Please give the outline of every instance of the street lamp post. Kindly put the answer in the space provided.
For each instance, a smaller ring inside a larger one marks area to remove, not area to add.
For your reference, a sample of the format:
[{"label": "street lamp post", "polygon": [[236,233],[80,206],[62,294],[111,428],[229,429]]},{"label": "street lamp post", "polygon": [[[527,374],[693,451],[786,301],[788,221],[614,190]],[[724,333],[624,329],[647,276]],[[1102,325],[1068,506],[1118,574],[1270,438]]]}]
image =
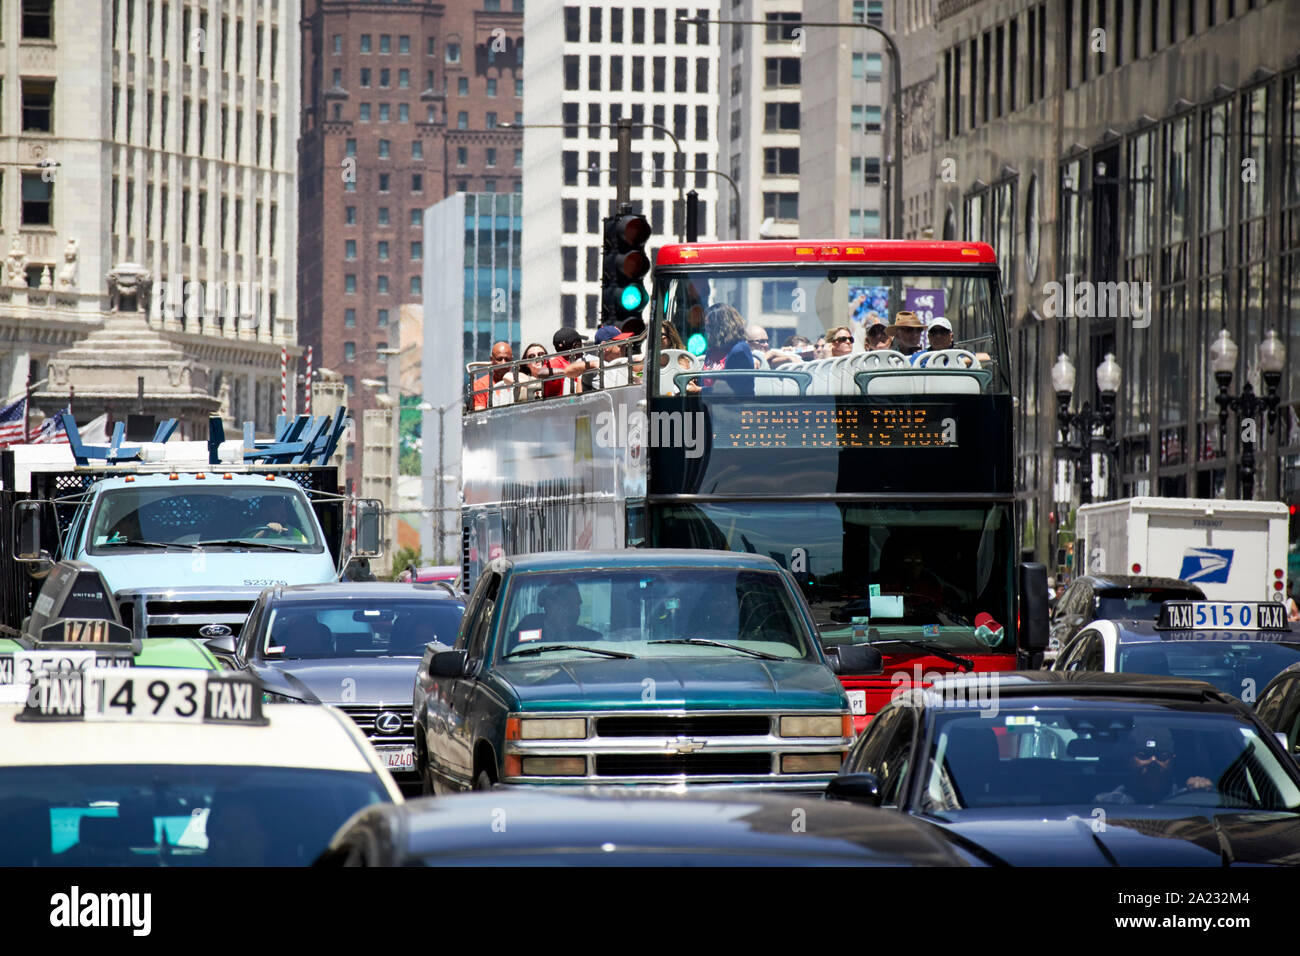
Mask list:
[{"label": "street lamp post", "polygon": [[[778,25],[785,29],[806,28],[859,28],[869,30],[879,35],[886,45],[891,60],[891,107],[893,118],[894,155],[892,161],[891,204],[892,208],[890,234],[891,238],[901,238],[903,219],[902,168],[902,147],[903,143],[901,61],[897,46],[891,35],[879,27],[867,22],[841,21],[818,22],[802,21],[780,21]],[[770,27],[774,24],[766,20],[749,20],[697,17],[690,18],[682,17],[677,22],[683,23]]]},{"label": "street lamp post", "polygon": [[[1113,436],[1115,399],[1121,378],[1121,370],[1113,354],[1108,353],[1096,371],[1096,380],[1100,398],[1098,406],[1095,410],[1090,402],[1085,402],[1079,412],[1073,414],[1069,409],[1076,376],[1075,367],[1066,354],[1062,352],[1050,373],[1058,402],[1057,416],[1061,438],[1055,448],[1058,457],[1077,462],[1080,472],[1080,504],[1090,503],[1092,498],[1092,458],[1094,451],[1099,449],[1104,453],[1114,453],[1116,446]],[[1102,431],[1101,437],[1094,434],[1099,427]],[[1078,439],[1072,437],[1077,431]]]},{"label": "street lamp post", "polygon": [[1267,433],[1272,434],[1276,426],[1280,401],[1278,388],[1285,363],[1285,349],[1275,330],[1270,329],[1258,346],[1258,365],[1266,391],[1265,396],[1257,396],[1250,381],[1245,382],[1239,395],[1231,396],[1229,390],[1240,351],[1224,327],[1210,349],[1210,360],[1218,391],[1216,399],[1219,409],[1219,455],[1224,456],[1224,439],[1230,410],[1236,412],[1239,426],[1241,452],[1238,467],[1238,478],[1243,499],[1253,499],[1255,479],[1255,447],[1258,438],[1260,413],[1267,413]]},{"label": "street lamp post", "polygon": [[436,474],[436,503],[435,507],[437,527],[437,560],[440,565],[444,563],[444,552],[446,530],[444,514],[447,509],[444,503],[444,490],[446,482],[444,475],[444,436],[445,432],[444,417],[448,410],[460,407],[461,401],[458,399],[437,407],[427,400],[422,402],[416,407],[423,412],[436,411],[438,415],[438,450]]}]

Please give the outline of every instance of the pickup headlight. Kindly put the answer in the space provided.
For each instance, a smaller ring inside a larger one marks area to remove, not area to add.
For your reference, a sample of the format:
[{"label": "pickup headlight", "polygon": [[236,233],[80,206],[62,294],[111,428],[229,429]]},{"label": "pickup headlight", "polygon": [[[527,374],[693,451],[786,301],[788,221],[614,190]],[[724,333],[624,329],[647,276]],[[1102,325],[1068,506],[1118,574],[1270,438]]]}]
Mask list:
[{"label": "pickup headlight", "polygon": [[839,773],[843,759],[843,754],[836,753],[807,755],[787,754],[782,756],[781,769],[783,773]]},{"label": "pickup headlight", "polygon": [[583,776],[586,772],[586,762],[584,757],[523,757],[522,762],[522,774],[526,776]]},{"label": "pickup headlight", "polygon": [[506,740],[568,740],[585,739],[587,735],[587,722],[585,718],[524,718],[512,717],[507,720]]},{"label": "pickup headlight", "polygon": [[780,736],[787,738],[798,738],[813,737],[817,738],[840,737],[843,732],[843,721],[841,715],[827,715],[823,716],[784,716],[780,718]]}]

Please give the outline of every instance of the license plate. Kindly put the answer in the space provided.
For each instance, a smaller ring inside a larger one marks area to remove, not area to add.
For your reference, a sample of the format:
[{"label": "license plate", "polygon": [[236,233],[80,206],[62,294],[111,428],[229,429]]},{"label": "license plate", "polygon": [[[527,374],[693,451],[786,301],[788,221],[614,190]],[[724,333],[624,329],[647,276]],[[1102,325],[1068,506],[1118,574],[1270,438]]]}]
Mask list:
[{"label": "license plate", "polygon": [[866,715],[866,699],[864,690],[847,690],[847,694],[850,705],[852,715]]},{"label": "license plate", "polygon": [[390,745],[375,747],[381,762],[390,771],[415,771],[413,745]]}]

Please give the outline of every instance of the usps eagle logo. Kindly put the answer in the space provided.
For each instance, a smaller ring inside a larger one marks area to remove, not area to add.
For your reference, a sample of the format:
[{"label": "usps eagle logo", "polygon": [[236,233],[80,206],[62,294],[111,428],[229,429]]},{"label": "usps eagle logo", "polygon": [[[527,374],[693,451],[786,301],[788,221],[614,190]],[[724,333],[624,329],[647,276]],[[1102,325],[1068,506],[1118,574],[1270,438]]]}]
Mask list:
[{"label": "usps eagle logo", "polygon": [[1177,576],[1186,582],[1209,583],[1227,583],[1233,556],[1233,549],[1189,548],[1184,554],[1181,568]]}]

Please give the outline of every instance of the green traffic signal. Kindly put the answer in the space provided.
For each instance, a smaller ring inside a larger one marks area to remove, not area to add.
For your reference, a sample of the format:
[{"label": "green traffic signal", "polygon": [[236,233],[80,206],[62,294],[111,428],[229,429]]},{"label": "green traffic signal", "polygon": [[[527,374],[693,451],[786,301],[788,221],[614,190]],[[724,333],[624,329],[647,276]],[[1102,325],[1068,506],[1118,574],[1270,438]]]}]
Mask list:
[{"label": "green traffic signal", "polygon": [[647,296],[645,291],[639,283],[633,283],[623,288],[620,295],[620,304],[623,309],[634,312],[642,309],[646,303]]}]

